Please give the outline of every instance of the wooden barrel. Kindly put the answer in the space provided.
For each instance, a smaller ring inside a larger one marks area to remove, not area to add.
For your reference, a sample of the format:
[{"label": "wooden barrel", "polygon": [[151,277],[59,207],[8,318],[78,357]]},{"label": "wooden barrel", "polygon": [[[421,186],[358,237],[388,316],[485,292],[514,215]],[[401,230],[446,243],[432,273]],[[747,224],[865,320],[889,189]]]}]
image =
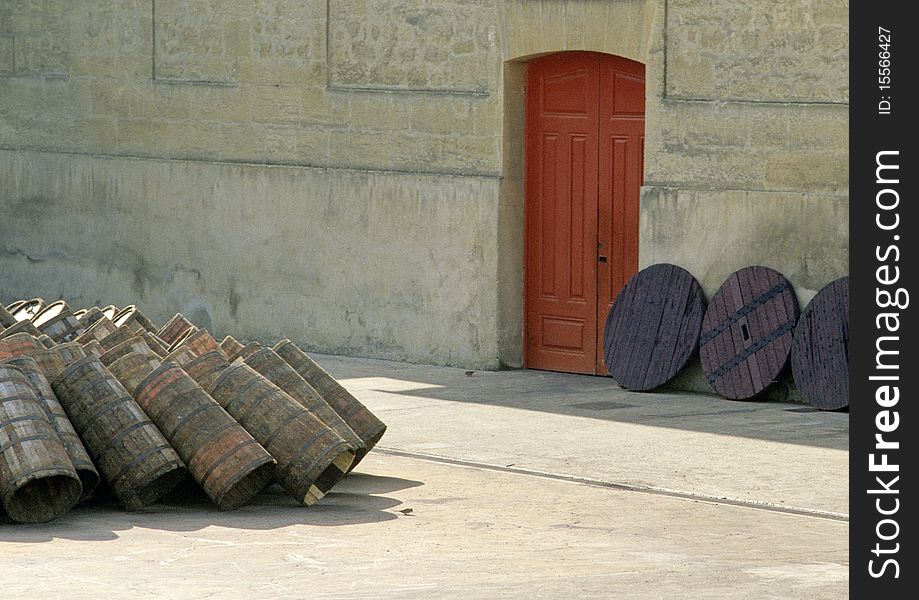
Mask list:
[{"label": "wooden barrel", "polygon": [[262,344],[256,341],[253,341],[246,344],[232,356],[228,356],[228,360],[233,361],[237,359],[241,359],[244,360],[252,354],[264,347]]},{"label": "wooden barrel", "polygon": [[89,328],[100,318],[105,316],[101,308],[94,306],[87,309],[86,308],[82,314],[76,314],[79,312],[75,310],[74,314],[85,328]]},{"label": "wooden barrel", "polygon": [[60,344],[48,350],[56,351],[60,355],[64,362],[65,366],[86,356],[83,346],[75,342],[69,342]]},{"label": "wooden barrel", "polygon": [[148,345],[142,336],[138,335],[131,338],[113,347],[112,349],[105,351],[100,360],[104,365],[108,366],[120,358],[130,353],[136,352],[146,356],[160,357]]},{"label": "wooden barrel", "polygon": [[188,363],[195,360],[199,357],[185,347],[180,346],[176,350],[165,355],[162,359],[162,363],[171,362],[181,366],[183,366]]},{"label": "wooden barrel", "polygon": [[91,496],[98,483],[100,478],[98,473],[67,415],[54,393],[48,381],[34,359],[28,355],[8,359],[1,364],[8,364],[17,367],[24,375],[32,387],[36,397],[45,412],[47,418],[60,439],[82,485],[82,498],[87,498]]},{"label": "wooden barrel", "polygon": [[137,386],[142,381],[156,368],[160,366],[160,362],[156,356],[149,354],[145,354],[136,352],[132,352],[120,357],[108,366],[109,370],[119,381],[129,393],[133,394]]},{"label": "wooden barrel", "polygon": [[183,334],[194,325],[184,317],[181,313],[177,313],[157,332],[157,336],[164,341],[167,345],[171,345]]},{"label": "wooden barrel", "polygon": [[46,302],[41,298],[32,298],[34,299],[24,301],[14,308],[8,308],[9,311],[17,321],[28,321],[44,308]]},{"label": "wooden barrel", "polygon": [[96,357],[87,357],[70,364],[52,383],[52,387],[71,420],[92,459],[123,506],[129,510],[138,510],[154,502],[177,485],[186,474],[185,465],[157,428],[118,381]]},{"label": "wooden barrel", "polygon": [[18,321],[15,318],[4,306],[0,306],[0,330],[4,329],[13,325]]},{"label": "wooden barrel", "polygon": [[40,342],[44,348],[52,348],[58,344],[48,336],[43,334],[36,338],[38,342]]},{"label": "wooden barrel", "polygon": [[37,328],[51,319],[63,313],[72,314],[72,310],[64,300],[58,300],[53,302],[45,304],[45,306],[30,319]]},{"label": "wooden barrel", "polygon": [[62,314],[46,322],[39,330],[57,342],[63,342],[72,341],[82,333],[84,329],[76,318],[71,314]]},{"label": "wooden barrel", "polygon": [[153,350],[158,356],[165,356],[168,352],[167,347],[160,338],[158,338],[155,334],[148,331],[141,335],[151,350]]},{"label": "wooden barrel", "polygon": [[222,353],[218,352],[211,352],[203,355],[192,360],[182,364],[183,369],[205,390],[209,390],[220,373],[228,367],[229,363]]},{"label": "wooden barrel", "polygon": [[783,275],[772,269],[761,266],[750,266],[732,273],[712,297],[705,312],[699,344],[701,364],[707,379],[712,388],[726,398],[738,400],[752,399],[763,392],[785,369],[791,349],[793,332],[799,313],[797,300],[791,285]]},{"label": "wooden barrel", "polygon": [[141,313],[136,305],[129,305],[120,311],[112,320],[117,326],[121,326],[131,322],[135,322],[147,331],[155,334],[159,328],[151,320]]},{"label": "wooden barrel", "polygon": [[277,461],[277,478],[282,487],[299,502],[312,505],[324,496],[348,471],[354,458],[349,444],[275,385],[243,363],[235,363],[223,370],[210,389],[211,396],[253,436]]},{"label": "wooden barrel", "polygon": [[117,328],[114,332],[106,336],[100,340],[100,343],[107,351],[135,336],[140,335],[146,330],[136,322],[130,322]]},{"label": "wooden barrel", "polygon": [[57,345],[52,348],[44,349],[34,352],[31,355],[49,382],[56,378],[63,370],[68,365],[75,361],[85,357],[84,347],[74,342],[70,342]]},{"label": "wooden barrel", "polygon": [[849,323],[848,319],[849,303],[849,280],[847,276],[835,280],[823,287],[808,303],[795,330],[791,353],[791,364],[795,384],[810,404],[822,410],[838,410],[849,406],[849,378],[848,353]]},{"label": "wooden barrel", "polygon": [[181,346],[186,347],[198,356],[214,351],[220,351],[219,347],[216,341],[209,333],[206,329],[200,329],[192,327],[168,347],[170,352]]},{"label": "wooden barrel", "polygon": [[64,359],[55,347],[48,349],[43,349],[29,354],[36,362],[39,368],[49,382],[59,375],[66,366]]},{"label": "wooden barrel", "polygon": [[53,318],[61,314],[66,314],[73,315],[72,310],[64,300],[57,300],[44,305],[41,310],[32,316],[30,321],[38,328]]},{"label": "wooden barrel", "polygon": [[234,358],[243,349],[244,345],[234,338],[233,336],[227,335],[219,344],[220,349],[228,358],[232,355]]},{"label": "wooden barrel", "polygon": [[102,356],[102,354],[106,351],[101,345],[98,340],[91,340],[83,345],[83,349],[87,356],[92,355],[96,356],[97,358]]},{"label": "wooden barrel", "polygon": [[262,348],[247,357],[244,362],[285,392],[351,445],[355,458],[352,468],[366,455],[367,450],[363,441],[342,418],[321,396],[312,386],[308,383],[280,356],[271,348]]},{"label": "wooden barrel", "polygon": [[11,357],[29,355],[44,349],[44,346],[34,337],[25,333],[18,333],[5,338],[0,339],[0,360]]},{"label": "wooden barrel", "polygon": [[84,344],[94,340],[100,342],[108,336],[116,332],[118,329],[110,319],[102,315],[86,328],[83,333],[74,340],[79,343]]},{"label": "wooden barrel", "polygon": [[46,522],[63,515],[79,501],[83,491],[80,480],[69,459],[65,448],[38,400],[25,374],[16,366],[0,363],[0,499],[8,516],[17,522],[30,523]]},{"label": "wooden barrel", "polygon": [[63,342],[72,341],[86,329],[74,315],[65,301],[61,300],[50,303],[31,319],[38,330],[47,335],[57,342]]},{"label": "wooden barrel", "polygon": [[5,308],[8,312],[13,313],[20,307],[28,301],[24,300],[18,300],[9,304]]},{"label": "wooden barrel", "polygon": [[275,345],[274,350],[283,359],[308,383],[312,386],[362,440],[366,449],[365,453],[370,451],[386,432],[386,425],[321,367],[290,340],[285,339]]},{"label": "wooden barrel", "polygon": [[19,333],[25,333],[36,338],[40,337],[42,333],[36,329],[34,325],[29,320],[23,320],[3,330],[0,334],[0,339],[6,338]]},{"label": "wooden barrel", "polygon": [[621,386],[634,391],[648,391],[667,383],[685,368],[697,350],[705,304],[702,288],[691,274],[676,265],[661,263],[645,268],[631,278],[619,293],[609,311],[604,330],[604,358],[610,374]]},{"label": "wooden barrel", "polygon": [[175,363],[166,363],[152,371],[134,390],[135,399],[186,463],[191,475],[218,507],[225,510],[234,509],[246,503],[268,485],[274,476],[274,458],[232,417]]}]

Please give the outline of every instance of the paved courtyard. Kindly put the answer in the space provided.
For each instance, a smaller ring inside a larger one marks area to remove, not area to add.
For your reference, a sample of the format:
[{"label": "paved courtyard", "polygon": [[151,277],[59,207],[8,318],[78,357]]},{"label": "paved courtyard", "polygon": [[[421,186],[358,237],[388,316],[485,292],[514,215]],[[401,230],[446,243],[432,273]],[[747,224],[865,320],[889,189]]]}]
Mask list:
[{"label": "paved courtyard", "polygon": [[626,392],[608,379],[532,371],[476,372],[363,359],[315,356],[390,426],[379,447],[318,506],[299,508],[276,488],[268,489],[254,504],[226,514],[211,508],[206,498],[188,486],[141,513],[125,513],[105,503],[82,505],[58,521],[38,526],[13,525],[0,516],[0,584],[4,598],[86,597],[125,598],[663,598],[839,599],[847,597],[848,545],[848,414],[815,412],[793,404],[739,403],[697,394]]}]

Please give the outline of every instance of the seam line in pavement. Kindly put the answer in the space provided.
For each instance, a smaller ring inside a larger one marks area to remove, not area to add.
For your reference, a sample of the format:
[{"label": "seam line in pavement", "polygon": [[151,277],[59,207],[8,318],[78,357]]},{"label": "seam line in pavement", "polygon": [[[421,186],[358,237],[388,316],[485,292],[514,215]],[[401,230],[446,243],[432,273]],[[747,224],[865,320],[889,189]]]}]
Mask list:
[{"label": "seam line in pavement", "polygon": [[662,496],[766,511],[843,522],[849,522],[849,514],[799,507],[778,505],[770,502],[760,502],[687,492],[652,486],[646,486],[581,477],[534,470],[517,467],[497,465],[475,461],[453,458],[432,454],[405,451],[377,446],[373,450],[381,454],[423,460],[431,462],[496,471],[505,473],[529,476],[603,488]]}]

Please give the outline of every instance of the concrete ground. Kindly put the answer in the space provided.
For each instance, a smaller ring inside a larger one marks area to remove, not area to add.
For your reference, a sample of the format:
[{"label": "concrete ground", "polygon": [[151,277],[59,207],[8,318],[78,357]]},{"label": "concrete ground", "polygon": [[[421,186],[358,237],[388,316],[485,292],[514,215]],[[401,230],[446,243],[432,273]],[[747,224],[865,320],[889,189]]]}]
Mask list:
[{"label": "concrete ground", "polygon": [[0,586],[4,598],[87,597],[124,598],[600,598],[837,599],[847,597],[848,572],[847,460],[848,414],[814,412],[796,404],[740,403],[697,394],[636,394],[617,388],[610,379],[531,371],[481,372],[317,355],[316,359],[390,425],[379,447],[316,507],[297,507],[277,488],[270,489],[253,504],[228,514],[211,508],[206,498],[188,487],[141,513],[126,513],[104,503],[82,505],[58,521],[38,526],[15,525],[0,517]]}]

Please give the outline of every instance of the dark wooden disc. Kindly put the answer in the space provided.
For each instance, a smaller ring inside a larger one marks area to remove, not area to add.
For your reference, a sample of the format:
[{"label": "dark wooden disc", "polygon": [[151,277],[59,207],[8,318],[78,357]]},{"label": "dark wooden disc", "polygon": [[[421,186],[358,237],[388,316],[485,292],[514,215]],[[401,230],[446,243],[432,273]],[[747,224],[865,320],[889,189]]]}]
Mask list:
[{"label": "dark wooden disc", "polygon": [[724,397],[737,400],[754,398],[777,379],[787,364],[792,345],[793,331],[799,315],[799,305],[791,285],[783,275],[772,269],[761,266],[750,266],[732,273],[712,297],[703,320],[700,342],[700,357],[703,370],[710,385]]},{"label": "dark wooden disc", "polygon": [[637,391],[651,390],[673,379],[688,363],[696,351],[705,302],[701,287],[691,274],[678,266],[663,263],[650,266],[633,276],[618,294],[607,316],[604,337],[604,357],[611,376],[623,387]]},{"label": "dark wooden disc", "polygon": [[848,284],[848,277],[842,277],[828,284],[817,293],[804,310],[795,332],[791,355],[792,372],[796,385],[806,399],[814,406],[823,410],[837,410],[848,406]]}]

